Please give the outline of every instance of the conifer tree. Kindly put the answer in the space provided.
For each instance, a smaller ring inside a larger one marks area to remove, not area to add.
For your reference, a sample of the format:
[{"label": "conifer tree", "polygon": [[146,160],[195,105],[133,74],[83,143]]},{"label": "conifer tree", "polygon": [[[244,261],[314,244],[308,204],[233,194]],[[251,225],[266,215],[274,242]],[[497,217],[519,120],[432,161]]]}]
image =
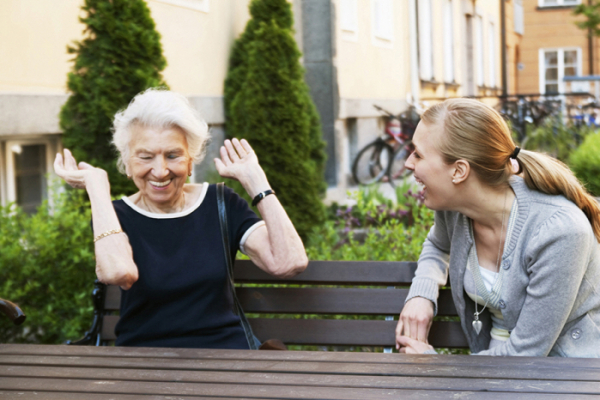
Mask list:
[{"label": "conifer tree", "polygon": [[[228,137],[246,138],[254,148],[272,186],[301,236],[306,238],[311,229],[324,220],[324,209],[320,199],[326,188],[324,179],[325,155],[319,116],[310,96],[308,87],[304,80],[304,71],[299,62],[300,55],[292,31],[293,20],[290,4],[285,0],[253,0],[250,6],[252,18],[248,23],[245,31],[234,45],[230,61],[230,67],[225,86],[226,128]],[[236,182],[227,182],[240,193],[245,193]]]},{"label": "conifer tree", "polygon": [[75,55],[73,68],[68,75],[67,85],[71,95],[60,112],[60,125],[64,133],[63,140],[64,146],[71,149],[77,160],[86,161],[95,166],[105,169],[108,173],[113,194],[129,194],[135,191],[135,186],[116,170],[116,152],[110,143],[112,120],[116,112],[126,106],[136,94],[150,87],[165,86],[160,72],[166,67],[166,61],[162,54],[159,34],[156,30],[148,8],[144,0],[85,0],[82,9],[86,14],[79,20],[86,25],[84,39],[68,47],[68,52]]}]

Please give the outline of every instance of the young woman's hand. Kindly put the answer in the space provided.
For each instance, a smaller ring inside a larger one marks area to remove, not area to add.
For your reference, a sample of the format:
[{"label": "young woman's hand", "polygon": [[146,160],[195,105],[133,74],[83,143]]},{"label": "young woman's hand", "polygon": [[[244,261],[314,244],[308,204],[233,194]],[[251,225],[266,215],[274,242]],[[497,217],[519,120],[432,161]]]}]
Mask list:
[{"label": "young woman's hand", "polygon": [[413,354],[422,354],[429,350],[434,350],[433,346],[411,338],[406,336],[400,336],[396,338],[397,345],[400,353]]},{"label": "young woman's hand", "polygon": [[107,173],[102,169],[94,167],[84,162],[77,163],[71,152],[67,149],[64,149],[64,159],[62,153],[57,153],[54,163],[54,169],[56,174],[63,179],[66,183],[75,188],[79,188],[86,189],[92,182],[99,181],[107,181]]},{"label": "young woman's hand", "polygon": [[406,303],[400,315],[396,330],[396,348],[399,349],[404,345],[400,338],[405,337],[411,338],[423,343],[427,343],[428,334],[433,320],[434,312],[434,305],[430,300],[420,297],[414,297]]},{"label": "young woman's hand", "polygon": [[270,189],[268,181],[255,153],[249,144],[245,139],[239,140],[235,138],[231,140],[225,140],[224,146],[221,147],[220,152],[221,159],[215,157],[214,161],[218,172],[222,177],[238,180],[246,190],[251,198],[263,191]]}]

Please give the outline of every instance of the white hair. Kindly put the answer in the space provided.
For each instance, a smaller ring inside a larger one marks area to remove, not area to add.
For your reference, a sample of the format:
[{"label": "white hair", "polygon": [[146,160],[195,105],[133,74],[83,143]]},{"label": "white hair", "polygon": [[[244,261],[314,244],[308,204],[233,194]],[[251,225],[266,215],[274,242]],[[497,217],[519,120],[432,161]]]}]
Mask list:
[{"label": "white hair", "polygon": [[194,163],[200,163],[204,157],[206,144],[210,136],[208,132],[208,125],[199,115],[197,111],[192,107],[187,98],[180,94],[161,88],[150,88],[136,95],[125,109],[121,110],[115,114],[113,125],[113,138],[112,142],[119,152],[117,165],[120,172],[125,173],[125,165],[128,161],[130,156],[130,146],[132,127],[137,125],[160,128],[179,127],[184,132],[188,145],[188,151]]}]

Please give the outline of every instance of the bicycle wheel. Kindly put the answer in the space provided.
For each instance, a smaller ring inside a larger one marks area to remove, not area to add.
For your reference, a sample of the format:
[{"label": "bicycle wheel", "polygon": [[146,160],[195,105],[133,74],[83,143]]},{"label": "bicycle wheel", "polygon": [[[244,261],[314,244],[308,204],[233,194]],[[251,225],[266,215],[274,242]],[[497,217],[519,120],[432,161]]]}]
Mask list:
[{"label": "bicycle wheel", "polygon": [[412,152],[412,141],[407,141],[395,152],[393,160],[388,171],[388,180],[392,186],[396,186],[396,183],[399,183],[409,176],[413,171],[405,167],[405,163],[408,158]]},{"label": "bicycle wheel", "polygon": [[393,150],[389,145],[378,139],[365,147],[360,151],[355,160],[352,167],[352,171],[354,179],[357,183],[366,185],[378,182],[387,173],[388,169],[389,163],[393,156]]}]

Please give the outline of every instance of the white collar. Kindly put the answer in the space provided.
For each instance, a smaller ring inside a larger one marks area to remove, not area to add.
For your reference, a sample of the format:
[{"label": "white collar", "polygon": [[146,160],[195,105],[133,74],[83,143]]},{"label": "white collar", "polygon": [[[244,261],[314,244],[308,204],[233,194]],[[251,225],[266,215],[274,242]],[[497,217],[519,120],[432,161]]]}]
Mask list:
[{"label": "white collar", "polygon": [[127,196],[123,196],[121,200],[135,211],[147,217],[157,219],[171,219],[178,218],[186,216],[190,214],[198,208],[202,203],[206,195],[209,185],[206,181],[202,185],[202,190],[199,197],[195,203],[190,207],[180,212],[174,213],[155,213],[147,211],[139,207],[132,202]]}]

